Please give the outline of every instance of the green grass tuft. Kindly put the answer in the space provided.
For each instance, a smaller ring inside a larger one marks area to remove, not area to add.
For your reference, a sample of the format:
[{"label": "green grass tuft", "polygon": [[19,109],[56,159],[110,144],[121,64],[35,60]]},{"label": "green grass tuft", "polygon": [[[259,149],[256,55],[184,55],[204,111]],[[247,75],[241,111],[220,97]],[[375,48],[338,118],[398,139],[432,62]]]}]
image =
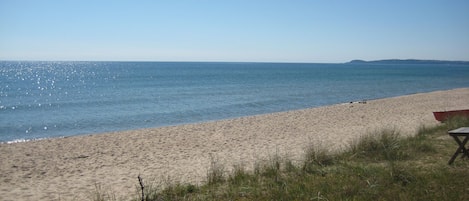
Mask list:
[{"label": "green grass tuft", "polygon": [[224,182],[225,178],[224,176],[225,172],[225,168],[224,167],[218,160],[218,159],[212,156],[211,155],[211,160],[210,167],[207,173],[207,184],[209,185],[213,185],[222,182]]},{"label": "green grass tuft", "polygon": [[406,153],[402,151],[402,142],[400,139],[400,134],[395,130],[388,130],[388,129],[373,134],[369,134],[361,137],[358,141],[352,142],[350,146],[350,152],[352,156],[357,157],[363,159],[378,161],[386,160],[389,161],[393,161],[405,159],[408,157]]}]

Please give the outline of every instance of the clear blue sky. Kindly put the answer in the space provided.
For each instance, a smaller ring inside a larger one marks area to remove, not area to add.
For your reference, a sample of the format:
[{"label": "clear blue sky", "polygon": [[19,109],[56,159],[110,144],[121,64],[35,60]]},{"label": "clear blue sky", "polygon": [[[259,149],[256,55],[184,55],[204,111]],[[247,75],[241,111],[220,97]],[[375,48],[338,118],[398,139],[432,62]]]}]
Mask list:
[{"label": "clear blue sky", "polygon": [[396,58],[401,59],[414,58],[418,59],[469,60],[469,0],[463,0],[342,0],[285,0],[281,1],[269,0],[168,0],[164,1],[72,0],[0,0],[0,60],[94,60],[185,61],[228,61],[311,62],[344,62],[354,59],[374,60]]}]

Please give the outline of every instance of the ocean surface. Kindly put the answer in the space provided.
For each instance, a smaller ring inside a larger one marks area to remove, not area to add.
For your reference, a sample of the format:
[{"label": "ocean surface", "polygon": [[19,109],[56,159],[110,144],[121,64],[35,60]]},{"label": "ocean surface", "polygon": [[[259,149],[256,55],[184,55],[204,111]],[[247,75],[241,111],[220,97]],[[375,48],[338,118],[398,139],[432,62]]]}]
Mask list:
[{"label": "ocean surface", "polygon": [[166,62],[30,62],[0,61],[0,142],[17,142],[38,139],[154,127],[201,122],[245,116],[314,107],[348,102],[382,98],[431,91],[465,87],[469,87],[469,65],[401,64],[320,64],[294,63],[242,63]]}]

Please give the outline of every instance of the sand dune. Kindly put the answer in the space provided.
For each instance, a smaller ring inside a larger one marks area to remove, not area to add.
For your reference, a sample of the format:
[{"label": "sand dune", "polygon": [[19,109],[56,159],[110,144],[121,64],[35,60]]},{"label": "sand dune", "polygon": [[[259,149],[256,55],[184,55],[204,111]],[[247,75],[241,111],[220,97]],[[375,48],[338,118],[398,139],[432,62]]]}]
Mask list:
[{"label": "sand dune", "polygon": [[351,140],[375,130],[386,128],[394,128],[407,135],[413,134],[422,125],[433,125],[437,124],[432,115],[432,111],[463,109],[469,109],[469,88],[418,94],[370,101],[363,103],[348,103],[316,108],[254,116],[204,123],[92,135],[62,138],[12,144],[0,144],[0,200],[76,200],[91,199],[95,186],[99,185],[103,190],[114,194],[118,197],[134,195],[138,184],[137,175],[141,174],[144,179],[158,181],[203,182],[212,157],[228,167],[238,164],[242,164],[249,168],[253,166],[254,162],[267,159],[274,154],[287,155],[294,159],[300,159],[306,146],[312,144],[334,150],[345,148]]}]

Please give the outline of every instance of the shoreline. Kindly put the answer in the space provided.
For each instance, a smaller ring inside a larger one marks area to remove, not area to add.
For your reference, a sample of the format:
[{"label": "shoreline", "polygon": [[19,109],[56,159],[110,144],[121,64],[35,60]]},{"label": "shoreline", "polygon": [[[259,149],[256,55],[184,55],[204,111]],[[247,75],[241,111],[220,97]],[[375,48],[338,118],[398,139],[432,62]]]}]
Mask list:
[{"label": "shoreline", "polygon": [[5,144],[12,144],[32,142],[37,141],[59,139],[63,138],[76,137],[82,137],[86,136],[106,134],[113,133],[126,132],[143,130],[152,129],[158,129],[167,127],[182,126],[184,125],[201,124],[213,122],[232,120],[246,117],[259,116],[280,113],[291,112],[311,109],[338,105],[357,104],[366,104],[367,101],[371,101],[391,98],[405,96],[428,93],[461,89],[467,89],[465,88],[453,88],[455,89],[441,90],[426,92],[419,92],[401,95],[399,96],[380,98],[371,99],[355,100],[348,102],[337,103],[328,105],[316,106],[317,107],[304,108],[289,110],[266,113],[255,114],[244,116],[240,116],[222,119],[206,120],[207,121],[193,122],[181,123],[170,125],[165,125],[153,127],[148,127],[131,129],[99,132],[91,133],[83,133],[68,135],[51,137],[29,138],[21,138],[5,141],[0,141],[0,145]]},{"label": "shoreline", "polygon": [[[365,99],[357,101],[357,100],[354,101],[338,103],[307,108],[302,108],[290,110],[263,113],[243,116],[236,116],[229,118],[209,120],[197,122],[177,123],[177,124],[157,126],[155,127],[147,127],[131,129],[123,130],[108,131],[91,133],[82,133],[69,135],[50,137],[28,138],[21,138],[5,141],[0,141],[0,145],[3,144],[11,144],[31,142],[37,141],[59,139],[73,137],[79,137],[104,134],[113,133],[125,132],[142,130],[151,129],[157,129],[161,128],[178,126],[196,124],[201,124],[213,122],[220,121],[232,120],[246,117],[266,115],[280,113],[297,111],[311,109],[336,105],[366,103],[366,101],[370,101],[375,100],[384,99],[386,98],[379,98],[375,99]],[[412,94],[418,94],[417,92]],[[408,95],[413,95],[411,94],[405,94]]]},{"label": "shoreline", "polygon": [[[5,144],[10,144],[25,143],[46,140],[50,140],[66,138],[75,137],[81,137],[95,135],[107,134],[112,133],[127,132],[143,130],[152,129],[158,129],[167,127],[171,127],[187,125],[198,124],[202,124],[220,121],[226,121],[233,120],[241,118],[266,115],[280,113],[291,112],[312,109],[317,108],[337,105],[358,104],[362,104],[368,101],[379,100],[379,99],[365,99],[367,100],[354,101],[339,103],[314,107],[298,109],[282,111],[268,113],[264,113],[251,115],[234,117],[230,118],[210,120],[197,122],[182,123],[171,125],[165,125],[161,126],[140,128],[125,130],[109,131],[105,132],[87,133],[77,134],[66,136],[47,137],[37,138],[22,138],[6,141],[0,141],[0,145]],[[419,93],[414,93],[415,95]],[[379,98],[384,99],[386,98]]]},{"label": "shoreline", "polygon": [[117,197],[134,195],[137,182],[137,175],[141,175],[146,181],[196,183],[204,182],[211,160],[216,160],[228,168],[242,164],[249,170],[256,163],[277,154],[300,160],[305,147],[312,144],[335,151],[346,148],[351,141],[364,134],[385,128],[397,129],[403,135],[412,135],[421,125],[435,125],[439,123],[433,118],[432,111],[463,109],[469,109],[469,87],[449,90],[407,95],[382,99],[368,100],[364,103],[344,103],[313,108],[250,116],[206,122],[154,128],[55,138],[0,145],[0,192],[4,200],[56,200],[89,199],[98,184],[106,192],[114,192]]}]

